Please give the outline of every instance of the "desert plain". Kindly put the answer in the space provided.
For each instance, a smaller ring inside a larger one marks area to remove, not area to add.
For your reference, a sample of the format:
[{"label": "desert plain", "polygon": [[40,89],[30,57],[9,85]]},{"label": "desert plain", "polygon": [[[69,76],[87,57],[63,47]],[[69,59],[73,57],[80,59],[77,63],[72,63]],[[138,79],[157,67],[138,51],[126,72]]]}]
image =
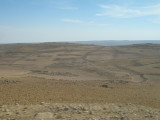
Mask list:
[{"label": "desert plain", "polygon": [[145,119],[149,120],[153,119],[160,120],[160,44],[139,44],[124,46],[106,46],[86,45],[70,43],[38,43],[36,44],[8,44],[0,45],[0,119],[7,120],[25,120],[34,119],[39,120],[66,119],[70,120],[89,119],[93,120],[102,119],[106,120],[133,119]]}]

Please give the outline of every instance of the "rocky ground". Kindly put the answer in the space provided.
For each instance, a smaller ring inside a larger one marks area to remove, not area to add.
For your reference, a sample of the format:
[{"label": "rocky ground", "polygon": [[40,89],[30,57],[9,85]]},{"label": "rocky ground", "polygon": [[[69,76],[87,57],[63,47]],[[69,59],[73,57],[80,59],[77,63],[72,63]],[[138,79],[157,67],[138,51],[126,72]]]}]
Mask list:
[{"label": "rocky ground", "polygon": [[18,103],[15,105],[6,105],[0,106],[0,119],[3,120],[53,120],[57,119],[64,120],[160,120],[160,109],[155,109],[149,108],[142,106],[136,106],[132,104],[113,104],[109,103],[85,104],[51,104],[42,102],[38,105],[19,105]]},{"label": "rocky ground", "polygon": [[66,43],[43,43],[39,44],[14,44],[0,45],[0,120],[52,120],[56,119],[79,120],[152,120],[160,120],[160,45],[148,44],[113,47],[98,46],[92,45],[86,45]]}]

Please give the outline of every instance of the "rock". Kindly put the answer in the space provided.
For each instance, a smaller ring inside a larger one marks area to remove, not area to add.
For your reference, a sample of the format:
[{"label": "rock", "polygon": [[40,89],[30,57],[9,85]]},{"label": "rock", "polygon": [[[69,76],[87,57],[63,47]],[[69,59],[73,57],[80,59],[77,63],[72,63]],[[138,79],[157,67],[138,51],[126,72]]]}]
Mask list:
[{"label": "rock", "polygon": [[25,110],[29,108],[28,107],[24,107]]},{"label": "rock", "polygon": [[[2,113],[2,118],[7,118],[5,119],[11,120],[11,118],[17,118],[14,120],[29,120],[27,119],[34,120],[52,120],[57,119],[62,120],[60,119],[75,120],[80,120],[78,119],[87,120],[108,120],[112,119],[117,120],[123,120],[134,119],[136,120],[141,119],[155,120],[159,120],[160,116],[160,111],[159,109],[155,109],[149,108],[142,106],[137,106],[133,105],[129,106],[124,104],[96,104],[98,103],[92,104],[81,104],[83,105],[79,107],[78,104],[51,104],[45,103],[45,105],[44,106],[40,105],[28,105],[30,106],[24,105],[26,106],[22,105],[19,107],[14,106],[16,105],[10,106],[5,105],[3,106],[5,107],[0,109],[4,111],[2,112],[0,112],[1,115]],[[25,114],[23,110],[27,111],[26,112]],[[58,107],[58,111],[57,109]],[[105,107],[105,111],[104,109]]]},{"label": "rock", "polygon": [[63,109],[64,111],[68,111],[70,109],[68,107],[64,107]]},{"label": "rock", "polygon": [[13,118],[9,118],[6,120],[16,120]]},{"label": "rock", "polygon": [[19,112],[16,112],[16,114],[19,114]]},{"label": "rock", "polygon": [[92,120],[97,120],[94,118],[92,118]]},{"label": "rock", "polygon": [[17,103],[14,105],[19,106],[19,104]]},{"label": "rock", "polygon": [[85,109],[83,106],[82,111],[87,111],[86,108]]},{"label": "rock", "polygon": [[0,108],[3,108],[3,105],[0,105]]},{"label": "rock", "polygon": [[81,112],[79,111],[77,111],[77,114],[81,114]]},{"label": "rock", "polygon": [[77,108],[76,107],[72,107],[72,110],[77,110]]},{"label": "rock", "polygon": [[46,102],[41,102],[40,105],[44,105],[45,103]]},{"label": "rock", "polygon": [[61,115],[57,115],[56,118],[57,119],[62,119],[63,117]]},{"label": "rock", "polygon": [[53,119],[53,114],[49,112],[45,112],[41,113],[37,113],[35,116],[35,120],[49,120]]},{"label": "rock", "polygon": [[102,85],[101,86],[101,87],[108,88],[108,85],[106,84]]},{"label": "rock", "polygon": [[11,113],[9,112],[7,112],[6,115],[11,115]]},{"label": "rock", "polygon": [[89,111],[89,114],[92,115],[94,113],[91,111]]},{"label": "rock", "polygon": [[120,120],[124,120],[125,118],[126,117],[122,116],[121,115]]},{"label": "rock", "polygon": [[8,109],[4,109],[3,112],[9,112],[9,110]]}]

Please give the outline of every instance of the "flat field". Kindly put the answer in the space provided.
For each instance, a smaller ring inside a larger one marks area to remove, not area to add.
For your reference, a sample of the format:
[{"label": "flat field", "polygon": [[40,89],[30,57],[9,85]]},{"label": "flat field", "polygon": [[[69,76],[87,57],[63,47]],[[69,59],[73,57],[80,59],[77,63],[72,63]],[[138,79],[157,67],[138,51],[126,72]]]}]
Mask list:
[{"label": "flat field", "polygon": [[36,104],[41,102],[58,103],[103,103],[107,102],[112,103],[130,103],[147,106],[149,107],[160,108],[160,45],[149,44],[133,45],[127,46],[111,47],[65,43],[42,43],[40,44],[16,44],[0,45],[0,104],[13,104],[17,103],[24,104]]}]

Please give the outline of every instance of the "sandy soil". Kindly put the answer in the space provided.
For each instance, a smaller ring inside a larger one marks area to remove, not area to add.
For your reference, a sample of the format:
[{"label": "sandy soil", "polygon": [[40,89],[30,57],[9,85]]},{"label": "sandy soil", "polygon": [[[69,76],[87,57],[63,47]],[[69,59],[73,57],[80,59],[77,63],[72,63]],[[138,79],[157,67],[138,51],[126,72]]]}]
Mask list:
[{"label": "sandy soil", "polygon": [[11,78],[7,79],[3,78],[4,80],[1,79],[0,84],[0,103],[1,105],[8,104],[13,104],[17,103],[22,104],[37,104],[41,102],[54,103],[102,103],[106,102],[115,103],[131,103],[139,105],[142,105],[155,108],[160,108],[160,95],[158,91],[160,91],[159,85],[151,84],[127,83],[106,83],[109,81],[77,81],[61,80],[47,79],[37,78],[33,78],[29,77],[31,78]]}]

